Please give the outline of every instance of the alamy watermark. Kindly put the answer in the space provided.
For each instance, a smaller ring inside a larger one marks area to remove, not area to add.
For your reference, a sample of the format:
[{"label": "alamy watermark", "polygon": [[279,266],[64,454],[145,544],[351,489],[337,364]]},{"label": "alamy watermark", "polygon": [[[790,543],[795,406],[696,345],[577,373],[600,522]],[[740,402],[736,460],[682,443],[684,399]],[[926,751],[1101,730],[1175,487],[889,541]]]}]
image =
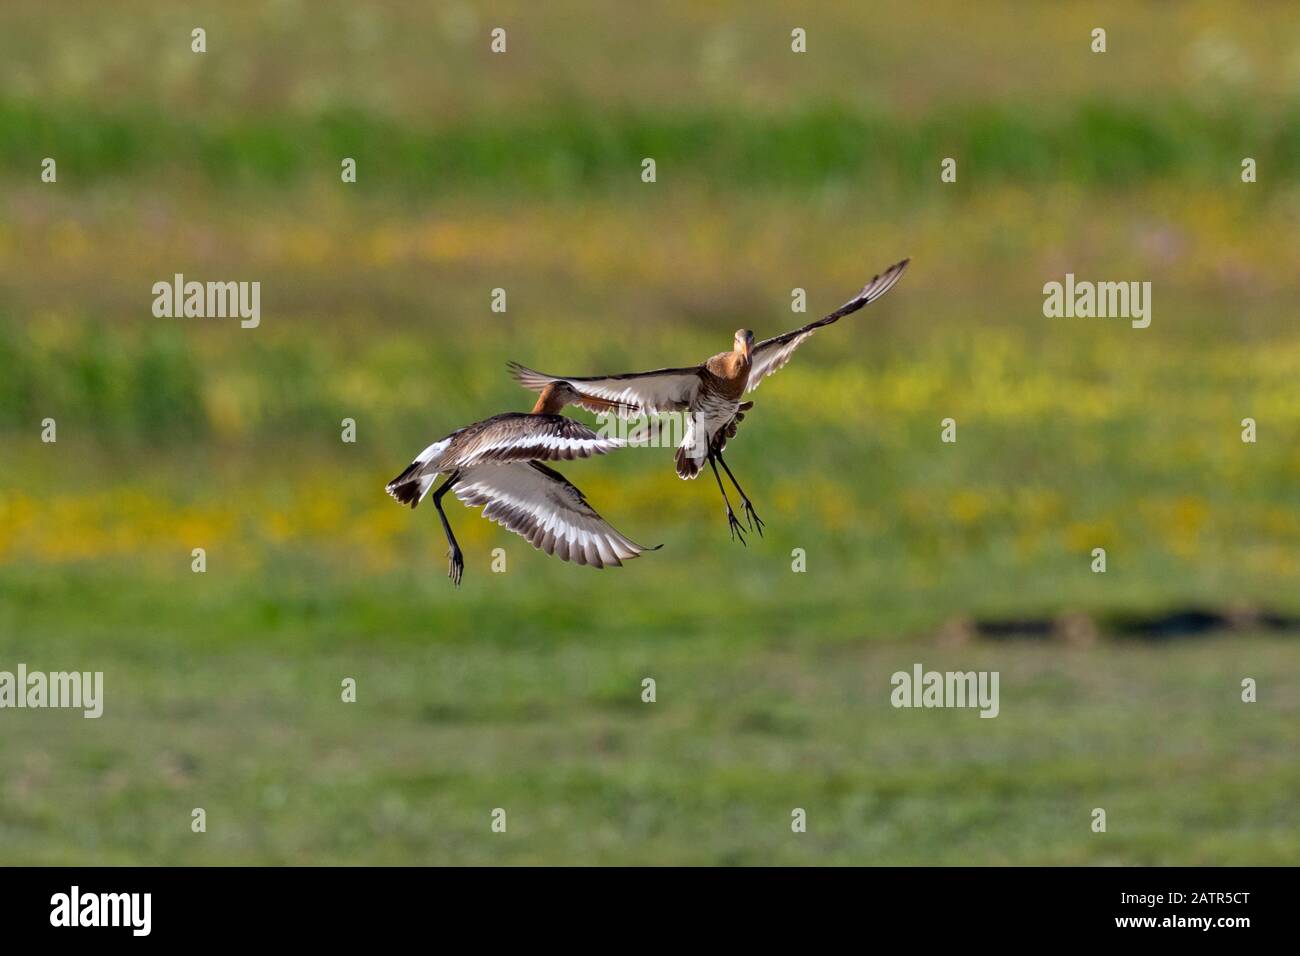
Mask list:
[{"label": "alamy watermark", "polygon": [[68,893],[56,893],[51,898],[50,925],[54,927],[130,927],[133,935],[139,937],[151,935],[151,892],[105,893],[82,892],[79,886],[73,885]]},{"label": "alamy watermark", "polygon": [[103,672],[28,672],[26,665],[20,662],[15,672],[0,671],[0,709],[39,709],[44,708],[81,709],[85,718],[99,718],[103,712]]},{"label": "alamy watermark", "polygon": [[704,442],[708,436],[706,428],[694,426],[702,421],[702,417],[691,411],[666,411],[652,414],[641,412],[626,418],[611,412],[596,413],[597,433],[600,437],[617,439],[632,447],[677,447],[687,443],[694,455],[701,458],[707,450]]},{"label": "alamy watermark", "polygon": [[1072,317],[1089,318],[1129,318],[1133,328],[1146,328],[1150,326],[1152,317],[1151,281],[1108,282],[1076,281],[1074,273],[1067,273],[1063,282],[1050,281],[1043,286],[1044,301],[1043,315],[1050,318]]},{"label": "alamy watermark", "polygon": [[941,672],[924,670],[922,664],[916,662],[911,673],[904,671],[895,672],[891,678],[891,704],[896,708],[979,708],[981,718],[996,718],[1000,712],[999,695],[1000,672],[994,671]]},{"label": "alamy watermark", "polygon": [[239,317],[241,328],[257,328],[260,323],[260,281],[186,281],[183,274],[177,273],[170,282],[163,280],[153,284],[153,316],[161,318],[216,318]]}]

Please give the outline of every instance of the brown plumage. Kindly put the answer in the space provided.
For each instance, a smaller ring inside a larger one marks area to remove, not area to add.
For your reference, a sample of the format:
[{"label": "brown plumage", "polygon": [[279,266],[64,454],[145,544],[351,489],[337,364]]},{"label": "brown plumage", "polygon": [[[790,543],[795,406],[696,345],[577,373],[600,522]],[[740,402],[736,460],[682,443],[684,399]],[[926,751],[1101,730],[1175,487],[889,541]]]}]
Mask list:
[{"label": "brown plumage", "polygon": [[905,259],[872,278],[853,299],[817,321],[755,344],[753,333],[745,328],[736,331],[732,350],[717,354],[699,365],[606,376],[550,376],[510,362],[513,376],[524,386],[539,392],[558,380],[570,383],[580,396],[574,402],[593,411],[602,411],[601,403],[618,402],[617,412],[627,418],[646,414],[685,413],[685,428],[674,458],[677,474],[684,479],[694,479],[708,462],[722,493],[732,537],[745,540],[716,468],[720,463],[739,493],[751,528],[762,534],[763,524],[721,455],[727,439],[735,436],[738,425],[753,403],[740,401],[746,392],[755,390],[764,378],[785,366],[796,349],[820,328],[831,324],[883,296],[900,279],[910,260]]},{"label": "brown plumage", "polygon": [[[448,475],[432,496],[449,544],[449,576],[458,587],[463,573],[464,559],[441,504],[442,497],[450,490],[468,506],[483,507],[483,515],[529,541],[535,547],[564,560],[596,567],[617,566],[649,549],[636,544],[608,524],[587,502],[581,491],[558,473],[540,462],[590,457],[624,447],[624,440],[601,435],[583,424],[558,413],[565,405],[574,403],[579,395],[568,382],[557,381],[544,388],[531,413],[503,413],[460,429],[429,446],[385,488],[394,499],[415,509],[429,492],[439,473]],[[604,402],[604,410],[614,410],[616,402]]]}]

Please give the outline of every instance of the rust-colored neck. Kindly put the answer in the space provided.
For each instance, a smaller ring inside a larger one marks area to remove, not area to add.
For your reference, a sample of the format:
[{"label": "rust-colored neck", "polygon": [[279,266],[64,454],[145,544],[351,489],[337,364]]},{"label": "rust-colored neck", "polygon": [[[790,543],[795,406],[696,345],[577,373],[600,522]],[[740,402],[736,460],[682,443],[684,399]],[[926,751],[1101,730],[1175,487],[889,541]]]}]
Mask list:
[{"label": "rust-colored neck", "polygon": [[566,404],[564,399],[557,391],[554,383],[545,385],[530,414],[558,414]]},{"label": "rust-colored neck", "polygon": [[748,375],[752,362],[747,350],[737,348],[727,355],[724,364],[726,371],[726,377],[737,378]]}]

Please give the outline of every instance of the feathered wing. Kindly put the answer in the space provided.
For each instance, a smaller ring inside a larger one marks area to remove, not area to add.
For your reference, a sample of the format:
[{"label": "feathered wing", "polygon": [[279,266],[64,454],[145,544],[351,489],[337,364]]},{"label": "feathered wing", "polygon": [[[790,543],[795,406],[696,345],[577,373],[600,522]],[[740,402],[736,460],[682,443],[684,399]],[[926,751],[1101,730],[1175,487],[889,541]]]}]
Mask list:
[{"label": "feathered wing", "polygon": [[755,346],[752,353],[752,363],[746,391],[753,391],[765,377],[784,367],[797,348],[818,329],[833,323],[881,297],[892,288],[902,276],[910,260],[904,259],[873,278],[855,297],[830,314],[803,327],[763,341]]},{"label": "feathered wing", "polygon": [[652,548],[641,547],[616,530],[588,504],[582,492],[557,472],[537,462],[514,462],[506,464],[476,466],[463,469],[452,490],[463,503],[472,507],[483,506],[482,515],[526,539],[535,547],[562,560],[597,567],[618,566]]},{"label": "feathered wing", "polygon": [[585,424],[561,415],[541,415],[508,412],[465,427],[424,449],[407,468],[386,486],[386,492],[401,503],[416,507],[430,489],[438,474],[486,463],[541,460],[568,460],[606,453],[626,446],[624,440],[598,434]]},{"label": "feathered wing", "polygon": [[544,415],[536,414],[509,413],[495,416],[465,430],[462,439],[455,443],[448,458],[455,458],[450,464],[460,468],[495,462],[545,460],[569,460],[603,454],[624,447],[623,439],[600,434],[583,423],[559,414]]},{"label": "feathered wing", "polygon": [[[509,362],[511,374],[519,383],[538,393],[550,382],[567,381],[581,394],[622,404],[616,413],[625,418],[636,417],[642,413],[658,413],[689,408],[702,387],[704,370],[702,366],[671,368],[601,377],[555,376],[534,371],[514,362]],[[593,412],[608,413],[609,407],[580,402],[576,403]]]}]

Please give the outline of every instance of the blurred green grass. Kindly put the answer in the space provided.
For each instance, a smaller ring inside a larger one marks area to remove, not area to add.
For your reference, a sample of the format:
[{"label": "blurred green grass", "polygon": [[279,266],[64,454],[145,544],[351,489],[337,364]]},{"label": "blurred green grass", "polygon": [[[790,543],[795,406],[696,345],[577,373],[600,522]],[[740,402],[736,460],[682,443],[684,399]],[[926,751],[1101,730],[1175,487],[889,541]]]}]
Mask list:
[{"label": "blurred green grass", "polygon": [[[48,155],[57,156],[65,183],[78,190],[106,181],[142,179],[164,182],[188,175],[217,189],[239,187],[288,188],[304,180],[338,179],[341,158],[355,158],[363,191],[425,198],[474,191],[542,196],[638,189],[641,159],[652,156],[666,181],[696,183],[705,188],[791,190],[871,180],[882,191],[934,182],[942,156],[961,157],[960,193],[968,184],[1066,182],[1083,189],[1174,179],[1202,185],[1231,183],[1239,171],[1243,143],[1264,171],[1294,169],[1300,159],[1300,112],[1264,112],[1242,103],[1209,113],[1193,101],[1160,99],[1145,102],[1087,99],[1045,109],[1029,102],[953,104],[918,117],[896,111],[863,110],[818,100],[780,114],[683,106],[668,112],[608,111],[578,101],[520,112],[480,115],[422,128],[356,110],[234,118],[221,121],[149,111],[108,113],[90,105],[0,100],[0,172],[18,180]],[[1258,191],[1269,193],[1287,180],[1271,174],[1261,178]]]},{"label": "blurred green grass", "polygon": [[[1300,407],[1295,401],[1294,224],[1299,208],[1295,32],[1283,15],[1232,5],[898,9],[882,22],[869,10],[813,4],[802,11],[816,55],[788,54],[789,14],[774,5],[658,6],[635,18],[593,19],[583,4],[353,8],[343,4],[136,6],[133,24],[92,3],[55,31],[40,4],[16,3],[0,15],[0,666],[105,670],[106,717],[5,712],[11,745],[0,749],[0,862],[1295,863],[1296,641],[1241,633],[1198,643],[949,646],[931,639],[951,618],[1156,611],[1193,604],[1298,611]],[[451,591],[435,515],[396,508],[381,488],[421,446],[462,424],[530,401],[504,374],[507,358],[565,374],[682,364],[724,348],[738,325],[769,335],[807,320],[788,311],[792,287],[806,288],[813,314],[835,307],[875,270],[910,253],[913,269],[888,299],[810,341],[762,390],[728,457],[768,524],[768,537],[732,545],[711,484],[679,482],[664,449],[636,450],[561,468],[623,532],[665,549],[605,574],[550,561],[463,507],[449,511],[470,560],[464,589]],[[1003,716],[888,709],[888,674],[917,660],[939,668],[1003,671]],[[1070,271],[1084,277],[1152,280],[1154,325],[1043,319],[1041,285]],[[150,286],[172,274],[263,282],[263,325],[153,319]],[[512,54],[493,61],[476,44],[497,16],[510,19]],[[1085,52],[1097,16],[1113,38],[1104,61]],[[207,61],[187,52],[196,17],[210,28]],[[492,838],[486,813],[507,806],[511,835]],[[1260,680],[1259,705],[1237,703],[1241,676]],[[337,182],[341,155],[360,159],[357,185]],[[337,702],[342,676],[359,679],[360,703]],[[43,156],[59,157],[59,184],[38,183]],[[1086,829],[1094,805],[1112,814],[1107,836]],[[188,833],[191,807],[209,809],[209,834]],[[806,837],[789,834],[791,807],[810,810]],[[659,678],[659,703],[639,703],[641,677]],[[938,182],[944,155],[959,157],[958,184]],[[659,183],[638,182],[643,155],[659,159]],[[1239,183],[1243,155],[1259,160],[1260,183]],[[1109,549],[1108,574],[1088,573],[1093,546]],[[1259,444],[1238,440],[1245,416],[1259,420]],[[958,445],[938,442],[946,416],[958,419]],[[509,290],[507,313],[488,311],[494,287]],[[339,442],[342,418],[357,419],[357,444]],[[190,548],[202,546],[209,572],[190,573]],[[58,420],[58,443],[40,443],[44,417]],[[807,551],[808,573],[791,573],[792,549]],[[507,574],[489,572],[494,547],[507,553]]]},{"label": "blurred green grass", "polygon": [[[113,663],[106,677],[107,711],[98,722],[63,713],[7,715],[25,746],[4,748],[5,813],[0,823],[8,860],[42,863],[273,864],[1164,864],[1289,864],[1296,859],[1296,673],[1293,647],[1265,638],[1238,637],[1169,649],[1139,645],[1084,652],[1032,644],[954,650],[929,643],[835,647],[656,629],[631,637],[539,626],[527,640],[505,641],[489,629],[472,642],[419,641],[368,634],[325,644],[310,617],[226,645],[195,646],[190,627],[143,621],[132,631],[27,631],[49,662]],[[983,721],[972,711],[894,711],[886,704],[889,674],[917,662],[1002,672],[1002,713]],[[1237,701],[1237,675],[1254,676],[1263,690],[1259,706]],[[189,833],[189,811],[197,805],[207,810],[207,833]],[[358,682],[357,704],[337,701],[343,675]],[[508,833],[490,833],[489,813],[506,808]],[[794,807],[808,811],[808,833],[789,832]],[[657,680],[657,703],[640,703],[640,681]],[[1107,809],[1108,833],[1090,832],[1091,812]]]}]

